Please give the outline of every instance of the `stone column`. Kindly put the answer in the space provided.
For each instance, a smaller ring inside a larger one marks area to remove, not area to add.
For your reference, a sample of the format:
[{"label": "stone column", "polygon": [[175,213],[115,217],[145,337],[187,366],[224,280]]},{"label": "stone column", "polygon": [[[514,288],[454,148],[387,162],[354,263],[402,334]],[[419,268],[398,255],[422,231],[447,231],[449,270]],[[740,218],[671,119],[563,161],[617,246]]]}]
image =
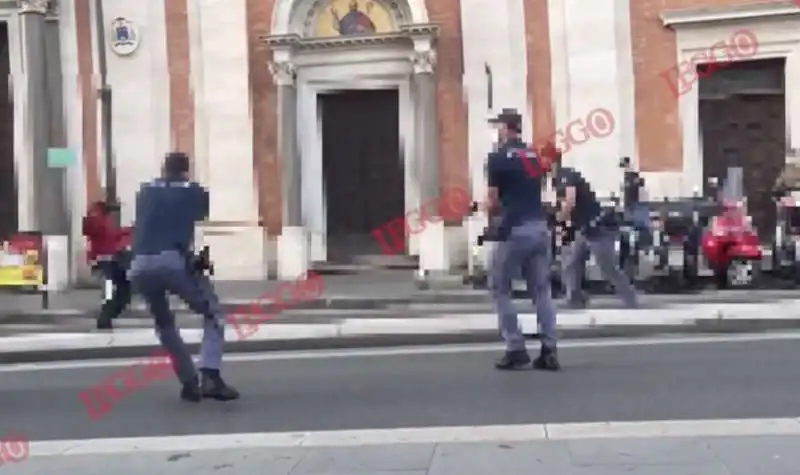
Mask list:
[{"label": "stone column", "polygon": [[66,201],[63,183],[63,170],[51,169],[47,167],[47,152],[50,142],[50,111],[47,71],[45,17],[51,5],[49,0],[17,0],[20,23],[21,40],[23,55],[23,75],[26,86],[24,128],[30,147],[33,172],[34,217],[35,229],[46,234],[68,234],[69,225],[63,205]]},{"label": "stone column", "polygon": [[303,222],[302,207],[302,172],[300,156],[298,152],[297,112],[298,104],[295,80],[296,76],[294,66],[290,61],[271,62],[270,67],[278,92],[278,155],[280,160],[282,199],[282,228],[278,243],[278,279],[283,280],[297,279],[308,271],[308,239]]},{"label": "stone column", "polygon": [[[413,79],[415,132],[414,143],[416,160],[419,160],[420,180],[420,204],[439,199],[441,194],[438,148],[438,129],[436,105],[436,79],[435,75],[436,55],[433,49],[416,50],[411,58],[414,69]],[[439,213],[435,207],[425,206],[429,218],[424,229],[420,234],[419,255],[419,279],[429,283],[447,274],[449,270],[449,258],[446,245],[445,226],[440,216],[431,216]]]}]

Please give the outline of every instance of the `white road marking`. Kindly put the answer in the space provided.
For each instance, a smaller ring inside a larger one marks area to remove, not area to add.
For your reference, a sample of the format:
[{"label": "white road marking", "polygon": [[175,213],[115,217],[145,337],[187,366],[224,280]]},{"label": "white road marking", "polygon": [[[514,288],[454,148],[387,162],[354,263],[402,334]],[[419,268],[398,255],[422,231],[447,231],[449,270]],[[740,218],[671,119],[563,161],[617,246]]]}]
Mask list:
[{"label": "white road marking", "polygon": [[30,442],[30,457],[116,454],[152,452],[184,452],[256,448],[293,447],[360,446],[418,443],[427,444],[481,442],[523,442],[527,441],[593,439],[683,437],[750,436],[779,435],[800,436],[800,419],[796,418],[772,419],[690,420],[553,424],[506,425],[467,427],[438,427],[301,432],[227,434],[47,441]]},{"label": "white road marking", "polygon": [[[501,343],[491,344],[443,345],[429,346],[418,346],[337,350],[304,350],[230,354],[225,356],[225,361],[230,363],[244,362],[363,357],[473,353],[492,351],[500,351],[502,347]],[[674,336],[643,338],[609,339],[565,341],[560,344],[560,348],[624,347],[654,345],[712,344],[722,343],[800,340],[800,332],[700,336]],[[142,358],[135,358],[49,362],[4,364],[0,366],[0,373],[11,372],[24,372],[97,368],[109,368],[129,366],[141,361]]]}]

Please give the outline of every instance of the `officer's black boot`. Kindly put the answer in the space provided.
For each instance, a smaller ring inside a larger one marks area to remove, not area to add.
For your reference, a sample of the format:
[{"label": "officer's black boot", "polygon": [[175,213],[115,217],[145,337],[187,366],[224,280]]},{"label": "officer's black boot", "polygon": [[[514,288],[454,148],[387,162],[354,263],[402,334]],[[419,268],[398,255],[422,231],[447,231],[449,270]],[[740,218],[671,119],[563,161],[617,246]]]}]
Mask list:
[{"label": "officer's black boot", "polygon": [[556,348],[543,345],[541,349],[540,354],[533,362],[533,367],[539,370],[556,371],[560,370],[560,364],[557,357],[557,352]]},{"label": "officer's black boot", "polygon": [[112,319],[111,314],[111,301],[106,301],[108,302],[104,302],[100,310],[100,313],[97,318],[96,325],[97,330],[109,330],[113,329]]},{"label": "officer's black boot", "polygon": [[501,370],[512,370],[524,368],[532,362],[526,350],[518,350],[516,351],[507,351],[504,356],[495,362],[495,368]]},{"label": "officer's black boot", "polygon": [[181,391],[180,396],[184,401],[193,402],[200,402],[202,399],[202,392],[201,392],[199,380],[196,378],[191,381],[186,383],[183,383]]},{"label": "officer's black boot", "polygon": [[203,368],[201,370],[201,389],[203,397],[213,399],[220,401],[229,401],[238,399],[240,395],[236,389],[224,382],[220,375],[219,370]]}]

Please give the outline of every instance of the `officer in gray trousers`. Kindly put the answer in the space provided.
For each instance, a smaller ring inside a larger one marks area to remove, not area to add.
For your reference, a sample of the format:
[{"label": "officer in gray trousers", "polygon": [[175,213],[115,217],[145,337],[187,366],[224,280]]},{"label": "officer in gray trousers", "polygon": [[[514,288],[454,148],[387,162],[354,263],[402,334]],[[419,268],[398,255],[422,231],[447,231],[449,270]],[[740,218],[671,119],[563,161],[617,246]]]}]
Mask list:
[{"label": "officer in gray trousers", "polygon": [[541,346],[540,354],[533,362],[533,368],[554,371],[560,369],[556,351],[556,316],[551,294],[550,269],[552,260],[550,230],[548,229],[546,211],[542,202],[542,176],[544,172],[540,157],[534,152],[520,138],[522,119],[516,111],[506,109],[494,121],[498,126],[498,135],[501,143],[497,151],[490,154],[487,162],[488,190],[487,206],[501,216],[493,229],[494,239],[498,241],[491,261],[490,286],[498,314],[500,333],[506,344],[506,352],[494,365],[499,370],[519,369],[532,364],[528,353],[511,296],[513,279],[521,270],[527,285],[528,292],[536,308],[540,330]]},{"label": "officer in gray trousers", "polygon": [[569,222],[575,230],[575,239],[564,252],[564,280],[569,305],[576,308],[586,307],[587,301],[581,286],[585,272],[585,264],[589,254],[593,253],[604,277],[608,279],[627,308],[635,308],[638,304],[637,295],[629,278],[618,266],[618,258],[615,249],[615,241],[619,231],[615,216],[611,213],[605,214],[592,188],[577,170],[561,166],[560,157],[552,163],[553,186],[559,199],[559,207],[557,219],[562,222]]},{"label": "officer in gray trousers", "polygon": [[[193,251],[195,223],[207,218],[209,207],[208,192],[200,185],[189,180],[190,161],[186,154],[175,152],[167,155],[162,171],[162,177],[142,184],[136,196],[136,217],[132,247],[133,257],[129,275],[135,290],[142,295],[154,317],[156,330],[162,345],[170,355],[174,371],[182,385],[180,396],[183,400],[195,402],[208,398],[224,401],[238,399],[240,393],[224,382],[220,375],[224,338],[224,316],[210,280],[197,269]],[[167,294],[173,294],[184,300],[191,310],[205,317],[200,363],[200,377],[176,325],[175,315],[170,308]]]}]

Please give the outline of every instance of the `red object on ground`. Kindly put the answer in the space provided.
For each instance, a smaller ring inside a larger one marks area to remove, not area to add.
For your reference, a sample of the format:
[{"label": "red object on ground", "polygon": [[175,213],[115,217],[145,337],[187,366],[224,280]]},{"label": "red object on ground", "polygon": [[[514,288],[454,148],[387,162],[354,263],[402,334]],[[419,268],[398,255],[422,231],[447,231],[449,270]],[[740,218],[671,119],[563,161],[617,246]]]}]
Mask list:
[{"label": "red object on ground", "polygon": [[83,219],[82,228],[83,235],[87,238],[87,260],[91,262],[95,261],[99,258],[106,256],[111,256],[130,245],[131,235],[131,227],[118,227],[115,223],[112,214],[108,212],[102,202],[98,202],[91,205],[86,215]]}]

